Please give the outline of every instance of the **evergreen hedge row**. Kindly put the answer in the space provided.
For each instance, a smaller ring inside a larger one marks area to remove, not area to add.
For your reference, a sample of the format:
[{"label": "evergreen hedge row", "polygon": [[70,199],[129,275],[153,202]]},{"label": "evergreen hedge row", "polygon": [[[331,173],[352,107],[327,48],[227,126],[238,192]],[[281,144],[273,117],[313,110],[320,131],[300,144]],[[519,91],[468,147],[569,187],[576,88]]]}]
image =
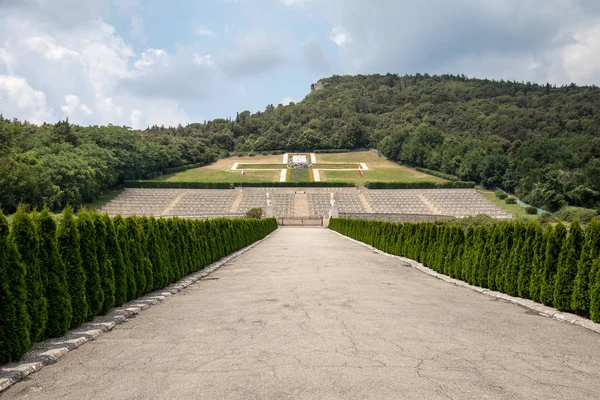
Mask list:
[{"label": "evergreen hedge row", "polygon": [[365,187],[368,189],[443,189],[466,188],[475,188],[475,182],[454,181],[442,182],[422,181],[424,182],[366,182]]},{"label": "evergreen hedge row", "polygon": [[142,217],[114,218],[83,210],[75,217],[71,207],[65,208],[58,225],[46,208],[40,212],[27,213],[21,206],[14,215],[11,228],[0,210],[0,364],[18,360],[29,348],[32,342],[63,335],[66,331],[107,312],[112,308],[176,281],[186,275],[199,270],[211,263],[264,237],[277,228],[276,219],[215,219],[211,220],[159,219]]},{"label": "evergreen hedge row", "polygon": [[584,230],[576,219],[568,230],[561,222],[554,227],[549,224],[544,231],[537,222],[508,221],[494,224],[490,226],[464,227],[451,224],[421,223],[408,223],[400,224],[385,222],[348,219],[330,219],[329,228],[342,234],[371,245],[388,253],[414,259],[436,271],[478,286],[543,303],[563,311],[575,313],[600,323],[600,221],[592,220]]},{"label": "evergreen hedge row", "polygon": [[417,167],[411,167],[414,169],[420,172],[430,175],[434,176],[451,181],[459,181],[459,179],[457,176],[425,168]]},{"label": "evergreen hedge row", "polygon": [[159,188],[182,189],[232,189],[236,187],[355,187],[355,183],[345,182],[259,182],[238,182],[234,183],[222,182],[186,182],[164,181],[140,180],[135,181],[124,181],[124,188]]}]

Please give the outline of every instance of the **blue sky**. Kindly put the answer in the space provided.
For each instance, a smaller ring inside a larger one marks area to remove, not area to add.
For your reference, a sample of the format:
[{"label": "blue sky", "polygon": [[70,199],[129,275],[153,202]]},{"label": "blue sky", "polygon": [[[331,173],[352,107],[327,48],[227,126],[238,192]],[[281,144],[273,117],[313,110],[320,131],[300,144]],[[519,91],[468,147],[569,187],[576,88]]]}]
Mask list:
[{"label": "blue sky", "polygon": [[172,125],[234,115],[238,110],[263,111],[266,105],[299,101],[309,92],[311,83],[333,74],[412,73],[463,73],[470,76],[538,82],[596,84],[600,81],[600,3],[592,0],[426,0],[422,1],[382,0],[170,0],[0,0],[0,113],[36,123],[54,122],[67,116],[79,124],[115,124],[143,128],[151,124]]}]

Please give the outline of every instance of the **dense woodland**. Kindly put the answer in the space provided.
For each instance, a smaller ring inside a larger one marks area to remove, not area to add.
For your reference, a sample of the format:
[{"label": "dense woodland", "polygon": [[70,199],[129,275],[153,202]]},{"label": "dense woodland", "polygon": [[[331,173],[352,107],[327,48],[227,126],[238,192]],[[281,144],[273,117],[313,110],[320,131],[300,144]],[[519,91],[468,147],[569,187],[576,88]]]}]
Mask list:
[{"label": "dense woodland", "polygon": [[471,79],[462,76],[388,75],[336,76],[319,81],[308,96],[298,104],[267,106],[264,112],[241,112],[231,119],[222,119],[169,128],[154,126],[137,132],[126,127],[106,126],[80,127],[63,121],[38,127],[25,122],[0,120],[0,202],[5,210],[11,212],[22,202],[59,209],[68,204],[78,205],[95,198],[101,191],[127,179],[147,178],[188,165],[202,165],[226,154],[291,150],[376,148],[388,158],[412,166],[422,167],[453,175],[464,181],[475,181],[487,187],[499,187],[515,193],[525,201],[553,212],[567,205],[600,209],[600,89],[596,87],[563,86]]}]

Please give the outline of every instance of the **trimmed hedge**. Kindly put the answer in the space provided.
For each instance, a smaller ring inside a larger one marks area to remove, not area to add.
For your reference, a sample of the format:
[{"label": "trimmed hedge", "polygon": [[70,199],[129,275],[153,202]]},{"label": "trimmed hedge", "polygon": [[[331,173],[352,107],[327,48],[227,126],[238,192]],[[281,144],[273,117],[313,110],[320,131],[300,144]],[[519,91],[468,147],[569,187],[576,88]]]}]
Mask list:
[{"label": "trimmed hedge", "polygon": [[348,182],[261,182],[228,183],[224,182],[183,182],[161,181],[139,181],[125,181],[124,187],[129,188],[160,188],[183,189],[232,189],[236,187],[355,187],[355,184]]},{"label": "trimmed hedge", "polygon": [[331,219],[328,228],[389,253],[414,259],[439,272],[472,284],[554,306],[560,310],[574,312],[600,323],[600,222],[593,220],[584,232],[578,221],[573,222],[569,231],[561,222],[556,227],[548,226],[544,231],[537,222],[507,221],[488,226],[464,227],[448,224],[422,223],[410,223],[398,224],[386,222],[343,219]]},{"label": "trimmed hedge", "polygon": [[216,219],[210,220],[158,219],[142,217],[114,218],[83,210],[74,218],[71,207],[64,210],[59,228],[47,209],[39,213],[28,213],[20,207],[9,230],[8,221],[0,211],[0,364],[18,360],[29,348],[34,341],[63,335],[68,329],[76,327],[98,315],[106,314],[113,306],[120,306],[126,301],[164,287],[190,273],[200,270],[209,264],[266,236],[277,228],[276,219]]},{"label": "trimmed hedge", "polygon": [[459,179],[457,176],[425,168],[417,167],[413,167],[413,169],[426,174],[434,176],[451,181],[459,181]]},{"label": "trimmed hedge", "polygon": [[442,189],[465,188],[475,188],[475,182],[452,181],[440,183],[438,182],[425,181],[423,182],[366,182],[365,187],[369,189]]}]

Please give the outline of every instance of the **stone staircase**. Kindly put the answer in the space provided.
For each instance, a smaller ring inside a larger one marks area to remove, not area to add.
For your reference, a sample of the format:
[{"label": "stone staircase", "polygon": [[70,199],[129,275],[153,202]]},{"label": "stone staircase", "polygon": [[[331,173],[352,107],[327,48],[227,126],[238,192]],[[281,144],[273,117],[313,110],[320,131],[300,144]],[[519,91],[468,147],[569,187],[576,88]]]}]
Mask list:
[{"label": "stone staircase", "polygon": [[294,210],[293,217],[305,217],[309,216],[308,198],[305,193],[296,193],[294,200]]},{"label": "stone staircase", "polygon": [[243,195],[243,190],[238,188],[237,189],[233,189],[237,192],[231,204],[231,206],[229,212],[231,214],[239,213],[238,212],[239,206],[241,202]]}]

